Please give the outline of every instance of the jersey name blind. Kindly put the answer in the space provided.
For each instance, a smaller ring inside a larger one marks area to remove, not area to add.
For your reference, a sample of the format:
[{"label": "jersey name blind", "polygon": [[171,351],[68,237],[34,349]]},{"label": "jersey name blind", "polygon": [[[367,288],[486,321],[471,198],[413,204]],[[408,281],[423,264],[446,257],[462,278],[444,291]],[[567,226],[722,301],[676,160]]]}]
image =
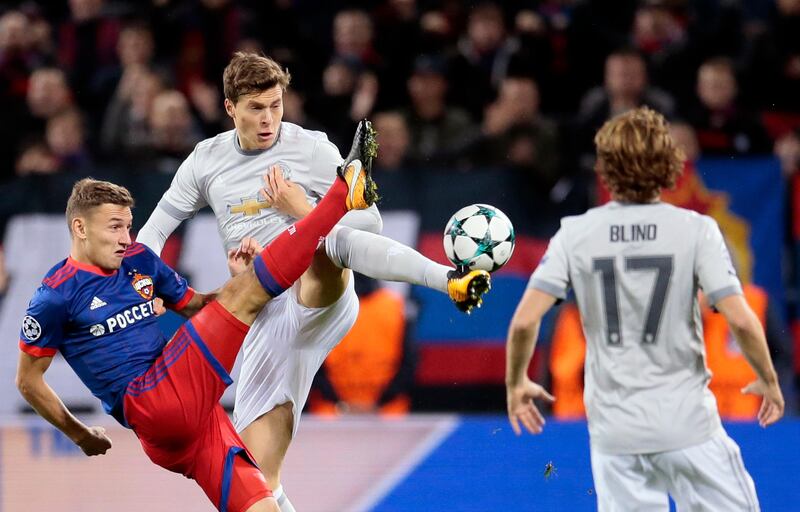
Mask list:
[{"label": "jersey name blind", "polygon": [[560,298],[566,298],[569,288],[574,290],[587,342],[584,397],[593,448],[608,453],[643,453],[687,447],[707,441],[721,427],[714,399],[707,386],[710,375],[706,367],[697,289],[702,289],[711,304],[729,295],[742,292],[719,228],[711,218],[662,203],[638,205],[613,202],[579,216],[565,218],[558,233],[552,238],[545,256],[531,278],[530,286]]}]

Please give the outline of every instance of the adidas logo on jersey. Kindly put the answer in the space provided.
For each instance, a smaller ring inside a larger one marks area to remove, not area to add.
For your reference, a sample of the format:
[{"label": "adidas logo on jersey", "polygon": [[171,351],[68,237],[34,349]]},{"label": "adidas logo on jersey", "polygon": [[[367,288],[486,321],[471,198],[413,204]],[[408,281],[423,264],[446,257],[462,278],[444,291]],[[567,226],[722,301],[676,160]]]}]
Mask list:
[{"label": "adidas logo on jersey", "polygon": [[101,299],[95,296],[92,301],[90,306],[90,310],[94,310],[107,305],[108,304]]}]

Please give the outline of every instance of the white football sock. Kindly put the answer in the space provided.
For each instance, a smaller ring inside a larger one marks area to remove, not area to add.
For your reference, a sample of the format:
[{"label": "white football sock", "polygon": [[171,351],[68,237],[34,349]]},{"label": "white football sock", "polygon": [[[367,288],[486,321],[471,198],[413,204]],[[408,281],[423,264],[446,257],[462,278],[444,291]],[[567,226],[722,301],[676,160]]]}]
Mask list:
[{"label": "white football sock", "polygon": [[296,512],[294,507],[288,498],[283,489],[282,485],[280,485],[272,491],[275,499],[281,512]]},{"label": "white football sock", "polygon": [[420,285],[447,293],[447,274],[452,268],[437,263],[425,257],[415,250],[403,244],[383,236],[339,225],[335,227],[326,238],[325,244],[327,253],[333,263],[342,268],[348,268],[374,279],[405,282]]}]

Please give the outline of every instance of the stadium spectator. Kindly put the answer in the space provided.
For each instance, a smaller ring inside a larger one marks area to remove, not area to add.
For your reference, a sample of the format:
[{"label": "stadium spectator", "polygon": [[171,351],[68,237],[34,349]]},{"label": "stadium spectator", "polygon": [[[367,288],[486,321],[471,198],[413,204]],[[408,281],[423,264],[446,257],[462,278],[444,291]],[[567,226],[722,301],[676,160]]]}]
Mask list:
[{"label": "stadium spectator", "polygon": [[73,93],[67,82],[67,77],[61,69],[53,67],[46,67],[38,69],[31,74],[26,99],[29,112],[27,118],[20,123],[22,130],[30,134],[38,134],[43,133],[44,127],[48,119],[73,107]]},{"label": "stadium spectator", "polygon": [[74,172],[87,176],[93,168],[93,162],[87,146],[85,123],[81,112],[76,109],[70,109],[48,118],[45,135],[48,147],[58,161],[59,170],[65,172]]},{"label": "stadium spectator", "polygon": [[188,101],[180,91],[174,90],[166,90],[157,94],[152,103],[147,119],[147,123],[149,134],[149,145],[147,149],[146,166],[153,171],[172,174],[191,151],[197,142],[201,140],[202,136],[194,125]]},{"label": "stadium spectator", "polygon": [[686,17],[680,8],[664,2],[644,2],[636,8],[631,34],[631,38],[634,46],[647,61],[649,74],[652,83],[668,91],[682,104],[691,99],[693,94],[691,83],[683,78],[692,74],[698,63],[689,39],[687,21]]},{"label": "stadium spectator", "polygon": [[507,32],[503,11],[498,5],[490,2],[485,2],[477,5],[469,12],[466,33],[458,42],[457,47],[458,52],[450,66],[450,83],[459,84],[452,92],[452,101],[467,110],[475,119],[481,119],[484,107],[492,98],[501,81],[505,77],[508,65],[512,55],[517,48],[517,43],[510,38]]},{"label": "stadium spectator", "polygon": [[647,106],[670,118],[675,114],[675,102],[669,94],[662,90],[649,85],[646,64],[640,53],[634,49],[624,48],[611,53],[605,60],[604,84],[590,90],[583,96],[576,120],[577,137],[573,141],[576,146],[574,154],[579,158],[578,164],[583,171],[591,172],[594,165],[594,148],[592,142],[594,135],[606,120],[619,114],[640,106]]},{"label": "stadium spectator", "polygon": [[112,66],[117,58],[116,51],[120,26],[118,20],[106,14],[104,0],[69,0],[70,18],[60,25],[58,32],[58,57],[60,65],[68,72],[70,81],[73,85],[76,93],[76,100],[80,106],[90,112],[97,111],[103,107],[102,100],[92,93],[91,85],[98,70]]},{"label": "stadium spectator", "polygon": [[765,109],[800,113],[800,98],[797,93],[800,88],[800,32],[800,3],[795,0],[776,0],[775,7],[768,29],[761,32],[755,39],[745,58],[747,65],[747,90],[758,102],[757,106]]},{"label": "stadium spectator", "polygon": [[58,172],[59,168],[59,162],[48,145],[43,141],[36,141],[23,148],[15,165],[15,171],[18,176],[24,176],[30,174],[52,174]]},{"label": "stadium spectator", "polygon": [[376,75],[366,70],[359,60],[353,57],[335,57],[324,70],[322,78],[322,95],[312,102],[310,107],[323,125],[327,127],[330,140],[337,145],[346,145],[357,122],[370,114],[377,98],[379,84]]},{"label": "stadium spectator", "polygon": [[558,35],[553,34],[553,27],[548,25],[544,16],[535,10],[531,9],[521,9],[514,17],[514,35],[511,41],[512,47],[512,52],[506,72],[506,76],[528,76],[534,78],[539,87],[542,97],[547,99],[542,104],[547,106],[547,113],[556,112],[569,107],[569,98],[557,86],[558,82],[564,80],[564,74],[566,67],[564,62],[556,63],[556,56],[559,52],[559,45],[564,46],[558,40]]},{"label": "stadium spectator", "polygon": [[381,63],[381,58],[374,47],[373,40],[374,36],[372,20],[365,11],[354,9],[341,11],[334,17],[333,30],[334,56],[354,59],[366,66],[374,66]]},{"label": "stadium spectator", "polygon": [[11,173],[7,171],[11,169],[24,134],[25,129],[20,129],[19,120],[26,120],[25,98],[27,93],[29,76],[32,70],[41,63],[43,56],[32,48],[31,27],[27,17],[20,11],[11,10],[0,16],[0,110],[18,122],[12,123],[0,123],[0,136],[4,142],[0,150],[0,180],[11,179]]},{"label": "stadium spectator", "polygon": [[239,43],[245,36],[245,24],[248,19],[244,9],[235,2],[228,0],[201,0],[188,5],[184,3],[177,11],[177,28],[180,35],[178,43],[179,50],[176,60],[176,86],[183,91],[188,91],[192,83],[199,81],[209,83],[216,83],[232,53],[238,49]]},{"label": "stadium spectator", "polygon": [[0,17],[0,97],[4,102],[13,99],[19,100],[25,98],[26,83],[29,74],[43,58],[32,49],[30,32],[31,27],[27,17],[21,12],[12,10],[7,12]]},{"label": "stadium spectator", "polygon": [[306,127],[311,130],[324,131],[324,127],[317,121],[309,116],[306,111],[305,106],[306,100],[305,95],[294,88],[290,88],[285,91],[283,96],[284,114],[284,120],[288,122]]},{"label": "stadium spectator", "polygon": [[98,108],[98,114],[101,115],[119,88],[132,88],[131,82],[135,80],[133,76],[141,73],[153,65],[155,50],[153,35],[148,25],[141,21],[134,21],[123,26],[120,31],[116,47],[117,62],[101,69],[94,75],[91,86],[94,94],[98,95],[98,99],[102,108]]},{"label": "stadium spectator", "polygon": [[442,57],[425,55],[416,59],[413,72],[406,82],[411,105],[403,111],[410,132],[411,142],[409,149],[409,157],[413,162],[426,166],[446,165],[452,163],[455,156],[469,144],[476,136],[477,128],[466,111],[458,107],[448,105],[446,101],[449,85],[446,74],[446,63]]},{"label": "stadium spectator", "polygon": [[691,125],[685,122],[679,121],[675,121],[670,124],[670,134],[675,141],[676,145],[684,152],[687,162],[694,163],[701,155],[700,148],[695,131]]},{"label": "stadium spectator", "polygon": [[411,146],[409,129],[402,114],[395,111],[377,112],[373,117],[373,123],[378,135],[380,150],[375,161],[375,172],[395,172],[406,167]]},{"label": "stadium spectator", "polygon": [[482,129],[482,138],[472,149],[473,158],[479,163],[486,166],[503,165],[517,169],[532,177],[537,185],[549,188],[559,179],[558,132],[556,124],[539,113],[540,104],[537,84],[533,79],[524,77],[507,77],[502,82],[497,100],[486,108]]},{"label": "stadium spectator", "polygon": [[130,158],[138,158],[150,142],[149,126],[147,120],[154,99],[164,88],[163,80],[160,76],[146,68],[137,66],[124,74],[106,111],[100,135],[101,147],[107,156],[124,156]]},{"label": "stadium spectator", "polygon": [[720,57],[707,60],[701,65],[697,73],[697,103],[689,117],[696,131],[702,152],[709,155],[725,155],[738,154],[742,155],[765,154],[771,152],[771,145],[764,129],[756,117],[747,112],[738,100],[738,85],[733,63],[729,58]]}]

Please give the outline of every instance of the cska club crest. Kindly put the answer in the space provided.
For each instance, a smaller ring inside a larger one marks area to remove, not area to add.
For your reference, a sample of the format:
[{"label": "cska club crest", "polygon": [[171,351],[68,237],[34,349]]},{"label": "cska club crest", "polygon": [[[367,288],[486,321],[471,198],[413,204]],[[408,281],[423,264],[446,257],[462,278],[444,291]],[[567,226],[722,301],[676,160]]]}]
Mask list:
[{"label": "cska club crest", "polygon": [[136,273],[133,278],[132,285],[137,293],[146,300],[152,300],[154,293],[154,286],[152,278],[149,276]]}]

